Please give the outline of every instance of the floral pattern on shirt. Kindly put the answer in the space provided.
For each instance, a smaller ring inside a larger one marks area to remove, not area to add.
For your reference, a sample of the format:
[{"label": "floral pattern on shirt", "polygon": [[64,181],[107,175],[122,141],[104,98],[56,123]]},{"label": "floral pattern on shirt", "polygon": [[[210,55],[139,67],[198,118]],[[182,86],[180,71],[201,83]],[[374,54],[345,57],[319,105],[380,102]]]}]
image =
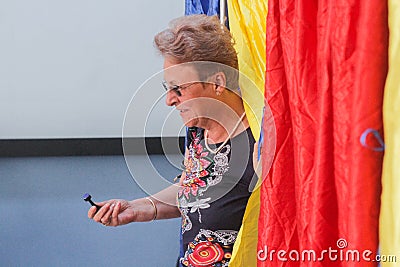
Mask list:
[{"label": "floral pattern on shirt", "polygon": [[193,227],[188,214],[196,212],[198,213],[198,221],[202,223],[201,209],[205,209],[210,207],[209,202],[212,198],[202,198],[205,191],[211,186],[213,186],[221,182],[223,174],[228,170],[228,155],[230,151],[230,145],[225,145],[223,149],[211,158],[212,154],[208,150],[204,148],[200,141],[202,135],[199,131],[190,133],[192,140],[188,148],[188,154],[185,160],[185,175],[178,193],[178,202],[182,215],[182,233],[188,231]]},{"label": "floral pattern on shirt", "polygon": [[189,243],[188,247],[183,258],[180,259],[180,261],[184,266],[191,267],[224,267],[228,266],[230,259],[232,255],[231,252],[235,241],[237,237],[237,231],[222,230],[216,231],[201,229],[193,241]]}]

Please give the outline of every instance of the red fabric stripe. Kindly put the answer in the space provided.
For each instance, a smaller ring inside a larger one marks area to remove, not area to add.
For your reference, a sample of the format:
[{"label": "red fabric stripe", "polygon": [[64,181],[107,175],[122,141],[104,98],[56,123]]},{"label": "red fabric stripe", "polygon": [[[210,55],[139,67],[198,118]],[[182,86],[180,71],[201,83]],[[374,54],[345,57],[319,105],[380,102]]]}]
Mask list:
[{"label": "red fabric stripe", "polygon": [[[372,128],[382,131],[382,104],[384,83],[387,71],[387,2],[379,0],[363,1],[359,0],[319,1],[300,0],[294,1],[270,0],[267,21],[266,101],[270,106],[276,123],[277,145],[275,158],[271,169],[263,183],[261,193],[261,209],[259,221],[259,250],[289,250],[315,250],[317,254],[326,249],[338,249],[336,242],[340,237],[346,239],[349,249],[356,249],[361,252],[366,249],[376,252],[378,244],[378,222],[381,166],[383,153],[370,150],[360,144],[359,139],[364,130]],[[310,261],[288,262],[280,261],[275,253],[273,259],[259,260],[259,266],[359,266],[360,262],[332,261],[326,256],[324,261]],[[263,145],[263,154],[268,153],[268,144]],[[362,262],[363,266],[376,266],[372,263]]]}]

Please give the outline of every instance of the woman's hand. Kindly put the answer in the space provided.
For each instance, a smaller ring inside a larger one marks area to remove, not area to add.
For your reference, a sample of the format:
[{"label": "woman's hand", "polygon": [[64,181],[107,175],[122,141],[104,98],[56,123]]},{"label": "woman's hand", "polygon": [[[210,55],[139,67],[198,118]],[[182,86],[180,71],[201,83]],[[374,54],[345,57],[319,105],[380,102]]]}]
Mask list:
[{"label": "woman's hand", "polygon": [[91,207],[88,212],[88,217],[93,220],[106,226],[118,226],[127,224],[133,222],[138,222],[149,221],[153,218],[154,214],[154,209],[151,205],[148,200],[144,199],[139,199],[131,201],[124,200],[120,199],[114,199],[106,201],[97,203],[96,204],[102,207],[96,212],[96,207]]},{"label": "woman's hand", "polygon": [[254,144],[253,155],[253,167],[257,176],[257,177],[261,177],[262,171],[262,163],[261,165],[262,159],[262,155],[261,153],[259,161],[258,159],[258,147],[259,143],[258,141]]}]

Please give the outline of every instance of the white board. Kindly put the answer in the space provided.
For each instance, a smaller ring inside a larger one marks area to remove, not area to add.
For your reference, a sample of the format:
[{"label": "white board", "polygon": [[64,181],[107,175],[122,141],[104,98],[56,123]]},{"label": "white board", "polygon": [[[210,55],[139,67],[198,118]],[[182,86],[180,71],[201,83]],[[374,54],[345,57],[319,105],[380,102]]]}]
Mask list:
[{"label": "white board", "polygon": [[[153,38],[156,33],[166,28],[169,21],[184,14],[184,1],[133,1],[75,0],[65,1],[43,0],[0,1],[0,139],[121,137],[125,111],[134,93],[144,81],[162,69],[162,59],[154,47]],[[146,136],[160,136],[159,125],[150,122],[147,126]],[[164,130],[164,136],[176,136],[176,131],[182,124],[176,114],[176,126],[168,127],[169,132]],[[162,104],[160,116],[169,113],[171,109]],[[144,107],[155,100],[150,97],[142,100]],[[132,132],[132,137],[143,137],[143,131]],[[138,123],[142,121],[147,114],[138,114]],[[155,90],[163,90],[161,86]]]}]

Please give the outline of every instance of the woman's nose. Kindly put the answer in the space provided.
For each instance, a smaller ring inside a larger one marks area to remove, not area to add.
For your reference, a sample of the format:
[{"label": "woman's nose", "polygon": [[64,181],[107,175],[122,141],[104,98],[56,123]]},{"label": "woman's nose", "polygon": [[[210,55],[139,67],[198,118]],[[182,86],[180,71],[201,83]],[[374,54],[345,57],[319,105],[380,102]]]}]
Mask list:
[{"label": "woman's nose", "polygon": [[176,93],[172,90],[168,90],[166,94],[166,104],[169,106],[173,106],[177,104],[178,102],[178,97]]}]

